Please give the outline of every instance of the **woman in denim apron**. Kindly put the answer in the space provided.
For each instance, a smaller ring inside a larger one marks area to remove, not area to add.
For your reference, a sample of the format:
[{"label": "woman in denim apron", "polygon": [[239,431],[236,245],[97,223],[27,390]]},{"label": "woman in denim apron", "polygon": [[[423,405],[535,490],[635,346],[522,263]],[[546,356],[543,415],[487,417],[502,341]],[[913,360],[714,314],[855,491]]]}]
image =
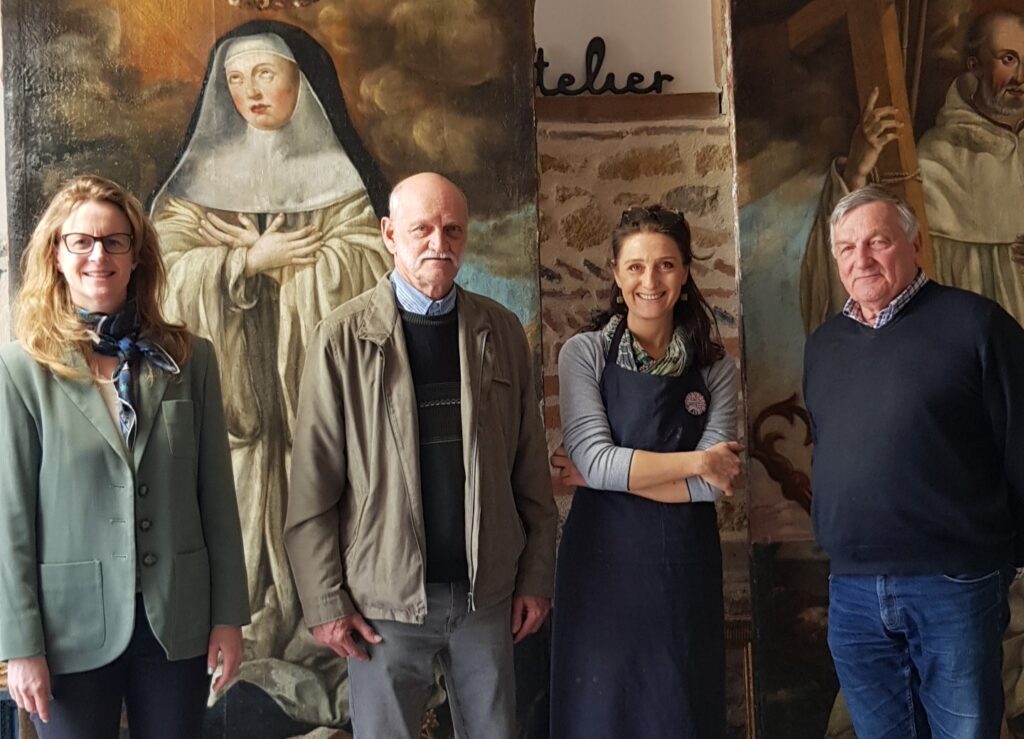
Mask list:
[{"label": "woman in denim apron", "polygon": [[612,737],[716,739],[725,733],[724,642],[721,554],[714,501],[719,490],[729,494],[740,464],[735,436],[735,367],[722,348],[714,317],[689,273],[692,255],[689,229],[682,214],[655,206],[627,210],[612,237],[615,285],[610,310],[597,317],[592,328],[567,341],[559,358],[562,422],[567,459],[557,453],[553,461],[567,481],[579,483],[559,548],[554,615],[551,723],[552,739]]}]

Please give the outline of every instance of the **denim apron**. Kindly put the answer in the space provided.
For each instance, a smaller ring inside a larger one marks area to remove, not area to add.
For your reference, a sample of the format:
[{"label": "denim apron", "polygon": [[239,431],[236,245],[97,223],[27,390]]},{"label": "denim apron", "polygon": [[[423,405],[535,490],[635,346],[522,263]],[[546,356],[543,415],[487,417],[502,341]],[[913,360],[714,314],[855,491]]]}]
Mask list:
[{"label": "denim apron", "polygon": [[[725,734],[724,623],[720,543],[714,503],[663,504],[627,493],[578,488],[559,546],[553,621],[551,716],[551,739],[720,739]],[[615,362],[625,326],[624,319],[614,334],[601,379],[601,391],[615,445],[656,452],[693,451],[703,434],[710,395],[700,371],[692,367],[679,377],[657,376],[623,369]]]}]

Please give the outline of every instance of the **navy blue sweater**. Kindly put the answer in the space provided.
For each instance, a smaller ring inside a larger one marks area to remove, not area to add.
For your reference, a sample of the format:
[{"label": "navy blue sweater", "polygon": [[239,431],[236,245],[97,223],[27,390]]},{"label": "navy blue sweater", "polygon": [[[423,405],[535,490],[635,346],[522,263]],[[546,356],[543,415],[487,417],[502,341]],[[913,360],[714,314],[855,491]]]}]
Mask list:
[{"label": "navy blue sweater", "polygon": [[1012,317],[992,301],[975,294],[930,282],[884,327],[874,330],[840,314],[824,324],[809,338],[805,351],[804,398],[810,413],[814,446],[812,469],[812,514],[816,538],[831,558],[833,574],[950,574],[988,572],[1011,561],[1022,564],[1020,537],[1024,489],[1024,332]]},{"label": "navy blue sweater", "polygon": [[423,316],[401,310],[401,318],[418,407],[419,460],[426,557],[426,579],[427,583],[464,581],[468,579],[465,516],[465,477],[461,412],[460,359],[457,310],[438,316]]}]

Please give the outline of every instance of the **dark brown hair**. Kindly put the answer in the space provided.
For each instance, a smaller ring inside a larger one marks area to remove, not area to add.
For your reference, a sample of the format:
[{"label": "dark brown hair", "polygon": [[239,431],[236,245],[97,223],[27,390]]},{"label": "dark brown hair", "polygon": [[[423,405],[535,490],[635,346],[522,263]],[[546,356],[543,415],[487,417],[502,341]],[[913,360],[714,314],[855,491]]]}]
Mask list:
[{"label": "dark brown hair", "polygon": [[[688,347],[693,352],[695,367],[704,368],[725,356],[717,322],[710,307],[698,288],[691,272],[673,309],[674,325],[681,327]],[[690,230],[683,214],[657,205],[633,208],[623,212],[619,225],[612,231],[612,264],[617,263],[623,242],[630,236],[640,233],[662,234],[672,239],[679,249],[683,264],[689,267],[695,257],[692,250]],[[621,298],[622,294],[617,284],[613,284],[610,305],[606,310],[594,313],[590,324],[582,330],[589,331],[601,329],[616,315],[626,316],[627,307]]]}]

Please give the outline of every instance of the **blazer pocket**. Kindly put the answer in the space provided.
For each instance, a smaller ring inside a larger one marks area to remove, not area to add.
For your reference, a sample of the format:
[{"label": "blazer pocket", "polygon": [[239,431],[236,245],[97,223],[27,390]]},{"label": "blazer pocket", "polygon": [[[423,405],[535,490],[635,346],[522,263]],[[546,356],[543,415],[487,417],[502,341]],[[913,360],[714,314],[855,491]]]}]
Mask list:
[{"label": "blazer pocket", "polygon": [[40,565],[39,580],[39,598],[47,650],[63,654],[93,651],[102,647],[105,641],[105,619],[101,567],[101,562],[93,561]]},{"label": "blazer pocket", "polygon": [[211,628],[210,617],[211,587],[209,559],[208,551],[205,547],[195,551],[175,555],[173,565],[173,584],[174,590],[170,605],[175,611],[175,635],[180,639],[187,639],[202,635],[208,634]]},{"label": "blazer pocket", "polygon": [[170,400],[161,402],[161,411],[171,453],[174,457],[189,458],[196,456],[194,425],[194,404],[192,400]]}]

